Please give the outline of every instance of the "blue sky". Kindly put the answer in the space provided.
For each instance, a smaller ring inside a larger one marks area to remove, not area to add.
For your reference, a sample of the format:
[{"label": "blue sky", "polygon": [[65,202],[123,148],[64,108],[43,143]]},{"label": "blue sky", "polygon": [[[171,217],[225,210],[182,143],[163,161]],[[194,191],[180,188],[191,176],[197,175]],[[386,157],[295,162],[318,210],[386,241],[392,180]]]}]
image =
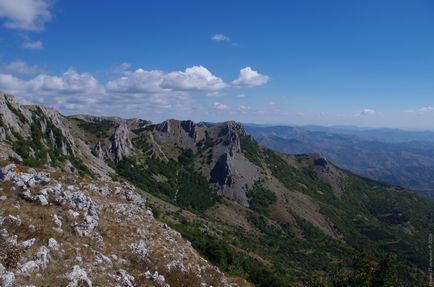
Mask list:
[{"label": "blue sky", "polygon": [[214,121],[231,120],[260,123],[343,125],[421,129],[434,129],[434,3],[430,0],[379,0],[231,1],[166,1],[13,0],[0,0],[0,89],[16,96],[22,103],[38,103],[58,108],[65,114],[84,113],[138,117],[155,121],[172,118]]}]

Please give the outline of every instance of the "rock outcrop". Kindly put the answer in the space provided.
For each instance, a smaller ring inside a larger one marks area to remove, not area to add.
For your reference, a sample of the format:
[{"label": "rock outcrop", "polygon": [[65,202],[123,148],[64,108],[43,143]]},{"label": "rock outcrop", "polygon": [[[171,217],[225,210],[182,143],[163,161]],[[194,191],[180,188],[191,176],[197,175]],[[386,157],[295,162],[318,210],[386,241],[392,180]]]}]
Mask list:
[{"label": "rock outcrop", "polygon": [[57,286],[93,286],[96,281],[101,286],[169,286],[178,278],[208,286],[236,286],[221,272],[198,255],[179,233],[154,219],[153,214],[146,206],[146,202],[131,185],[104,180],[94,180],[90,182],[70,174],[54,175],[48,172],[25,168],[14,164],[10,164],[0,169],[0,192],[4,197],[0,204],[0,250],[12,250],[5,253],[0,252],[0,286],[25,286],[29,284]]},{"label": "rock outcrop", "polygon": [[132,144],[131,139],[129,134],[130,132],[128,126],[126,122],[122,121],[118,125],[115,129],[114,134],[110,137],[110,141],[111,145],[110,144],[109,152],[113,155],[115,162],[119,162],[125,156],[130,154],[132,148]]}]

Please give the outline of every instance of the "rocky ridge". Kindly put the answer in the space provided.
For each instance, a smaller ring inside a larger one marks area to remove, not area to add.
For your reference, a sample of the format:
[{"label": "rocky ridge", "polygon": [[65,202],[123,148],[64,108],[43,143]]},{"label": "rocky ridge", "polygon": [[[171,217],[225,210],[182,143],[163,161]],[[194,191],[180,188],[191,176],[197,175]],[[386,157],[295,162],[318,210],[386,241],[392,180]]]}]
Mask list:
[{"label": "rocky ridge", "polygon": [[0,221],[0,282],[1,286],[71,286],[240,286],[227,279],[225,275],[198,255],[188,242],[184,241],[179,233],[154,219],[152,211],[146,208],[145,201],[130,184],[101,180],[86,181],[76,176],[29,169],[13,164],[9,164],[0,169],[1,202]]}]

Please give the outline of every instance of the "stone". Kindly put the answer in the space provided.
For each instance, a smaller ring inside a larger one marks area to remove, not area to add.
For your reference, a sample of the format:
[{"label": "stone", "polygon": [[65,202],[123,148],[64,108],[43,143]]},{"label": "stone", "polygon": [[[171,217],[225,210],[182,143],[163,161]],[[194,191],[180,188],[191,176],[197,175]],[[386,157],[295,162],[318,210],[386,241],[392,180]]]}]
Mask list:
[{"label": "stone", "polygon": [[7,223],[12,224],[16,226],[20,226],[22,222],[20,218],[18,217],[20,216],[18,216],[9,215],[4,218],[4,222],[2,223]]},{"label": "stone", "polygon": [[48,245],[47,245],[50,250],[57,250],[59,248],[59,244],[58,244],[57,240],[53,239],[55,238],[50,238],[48,241]]},{"label": "stone", "polygon": [[111,259],[103,254],[99,252],[96,252],[96,254],[94,264],[97,265],[104,265],[111,266],[113,265]]},{"label": "stone", "polygon": [[161,276],[156,270],[153,274],[151,272],[147,271],[146,271],[144,275],[146,279],[153,281],[158,286],[163,287],[167,287],[170,285],[165,282],[165,278],[162,274]]},{"label": "stone", "polygon": [[147,250],[145,242],[142,240],[139,241],[139,242],[131,244],[129,246],[133,254],[137,255],[140,259],[143,259],[149,255],[149,251]]},{"label": "stone", "polygon": [[21,197],[22,198],[27,201],[32,202],[33,202],[34,198],[31,193],[30,190],[26,189],[22,191],[20,195]]},{"label": "stone", "polygon": [[55,214],[52,216],[52,220],[55,226],[53,229],[58,232],[62,232],[62,221],[61,217],[60,217]]},{"label": "stone", "polygon": [[122,269],[120,269],[110,275],[115,281],[116,283],[121,284],[117,286],[126,287],[132,287],[136,286],[135,283],[135,278],[129,274],[128,273],[128,272]]},{"label": "stone", "polygon": [[76,265],[70,269],[68,273],[65,274],[66,279],[68,280],[68,284],[67,287],[71,287],[84,286],[92,287],[92,283],[88,277],[88,276],[85,270],[83,270],[80,266]]},{"label": "stone", "polygon": [[28,249],[32,247],[36,240],[37,239],[33,238],[22,242],[18,244],[18,248],[22,250],[24,250]]},{"label": "stone", "polygon": [[49,262],[49,257],[50,249],[49,249],[45,246],[41,246],[43,247],[40,247],[35,256],[35,261],[38,266],[42,269],[46,269]]},{"label": "stone", "polygon": [[38,272],[40,269],[40,268],[36,261],[32,260],[31,260],[22,265],[20,264],[17,265],[17,273],[19,276],[26,277],[30,277],[32,273]]},{"label": "stone", "polygon": [[34,201],[38,204],[44,206],[48,205],[48,201],[46,197],[43,195],[41,194],[36,196]]},{"label": "stone", "polygon": [[0,285],[4,287],[11,287],[15,286],[15,277],[14,273],[10,272],[7,271],[1,263],[0,264]]}]

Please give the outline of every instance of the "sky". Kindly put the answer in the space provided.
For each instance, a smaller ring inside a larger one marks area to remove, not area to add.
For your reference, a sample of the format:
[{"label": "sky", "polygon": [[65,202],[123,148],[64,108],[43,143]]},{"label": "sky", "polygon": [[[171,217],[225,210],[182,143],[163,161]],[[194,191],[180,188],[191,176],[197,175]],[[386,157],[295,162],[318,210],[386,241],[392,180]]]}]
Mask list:
[{"label": "sky", "polygon": [[170,118],[215,121],[233,120],[251,123],[301,125],[349,125],[434,130],[434,2],[430,0],[219,0],[123,0],[90,1],[86,0],[0,0],[0,90],[15,96],[19,102],[41,104],[59,109],[63,114],[87,114],[120,116],[128,118],[136,117],[157,122]]}]

